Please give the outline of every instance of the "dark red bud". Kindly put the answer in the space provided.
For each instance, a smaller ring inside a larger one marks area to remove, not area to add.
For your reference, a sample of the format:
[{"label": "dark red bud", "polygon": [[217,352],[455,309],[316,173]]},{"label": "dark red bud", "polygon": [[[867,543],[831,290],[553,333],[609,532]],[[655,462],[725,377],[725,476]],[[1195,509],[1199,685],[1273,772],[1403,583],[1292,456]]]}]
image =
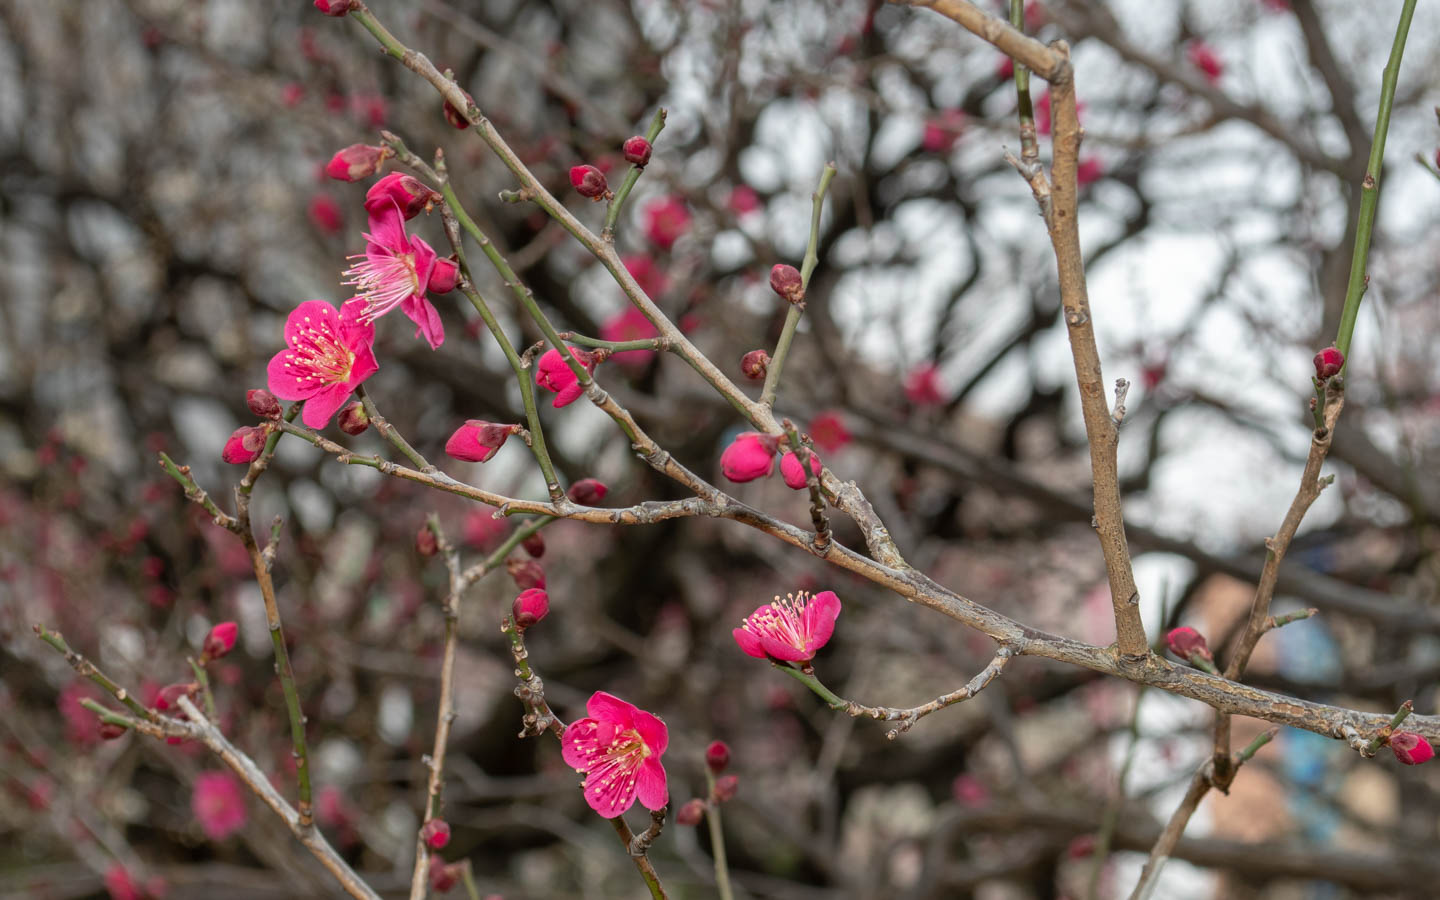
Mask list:
[{"label": "dark red bud", "polygon": [[450,840],[451,832],[450,826],[442,819],[432,819],[424,824],[420,832],[421,838],[431,850],[439,850],[447,846]]},{"label": "dark red bud", "polygon": [[438,893],[448,892],[458,884],[460,877],[460,864],[447,864],[441,857],[435,856],[430,859],[428,876],[431,890]]},{"label": "dark red bud", "polygon": [[721,804],[733,799],[738,790],[738,775],[722,775],[716,779],[714,788],[712,792],[712,800],[717,804]]},{"label": "dark red bud", "polygon": [[571,500],[584,506],[593,506],[600,502],[608,492],[608,487],[597,479],[587,478],[576,482],[572,485],[567,493]]},{"label": "dark red bud", "polygon": [[314,7],[323,13],[328,16],[337,17],[346,15],[353,7],[353,0],[314,0]]},{"label": "dark red bud", "polygon": [[[448,123],[457,130],[463,130],[469,127],[470,123],[464,111],[458,109],[447,100],[443,105],[443,113]],[[473,97],[465,91],[467,106],[473,103]]]},{"label": "dark red bud", "polygon": [[219,623],[212,627],[203,644],[202,651],[204,656],[210,660],[222,658],[234,648],[238,634],[238,624],[232,621]]},{"label": "dark red bud", "polygon": [[725,742],[717,740],[709,745],[705,753],[706,764],[712,773],[719,774],[727,768],[731,760],[731,750]]},{"label": "dark red bud", "polygon": [[541,533],[537,532],[527,537],[522,540],[521,545],[526,552],[531,556],[537,559],[543,557],[545,550],[545,542]]},{"label": "dark red bud", "polygon": [[247,406],[252,413],[261,418],[278,419],[281,415],[281,407],[277,399],[265,389],[252,389],[247,392]]},{"label": "dark red bud", "polygon": [[777,264],[772,269],[770,277],[770,285],[775,292],[791,304],[798,304],[803,302],[805,297],[805,287],[799,270],[789,264]]},{"label": "dark red bud", "polygon": [[696,826],[703,820],[705,809],[705,802],[698,798],[693,798],[685,803],[676,814],[675,820],[676,824],[684,826]]},{"label": "dark red bud", "polygon": [[536,624],[548,614],[549,608],[548,594],[543,589],[533,588],[524,591],[516,597],[512,605],[512,613],[517,628],[523,630]]},{"label": "dark red bud", "polygon": [[428,524],[420,527],[416,534],[415,543],[417,552],[423,557],[432,557],[438,550],[438,540]]},{"label": "dark red bud", "polygon": [[645,137],[636,135],[626,140],[623,145],[623,155],[627,161],[639,167],[643,167],[648,164],[652,153],[652,145]]},{"label": "dark red bud", "polygon": [[1313,360],[1317,379],[1324,381],[1339,373],[1345,364],[1345,357],[1338,348],[1332,346],[1323,349],[1315,355]]},{"label": "dark red bud", "polygon": [[101,721],[98,726],[98,732],[101,739],[106,740],[114,740],[124,736],[129,729],[125,726],[117,723]]},{"label": "dark red bud", "polygon": [[351,402],[341,409],[338,415],[337,423],[342,432],[353,436],[361,434],[369,428],[369,418],[361,401],[356,400]]},{"label": "dark red bud", "polygon": [[580,195],[598,201],[608,190],[608,183],[604,174],[598,169],[591,165],[581,165],[573,167],[570,171],[570,178],[572,185]]},{"label": "dark red bud", "polygon": [[514,557],[506,560],[506,569],[521,590],[526,590],[534,588],[544,589],[546,585],[546,577],[542,567],[536,560]]},{"label": "dark red bud", "polygon": [[1187,626],[1176,628],[1169,632],[1166,639],[1168,647],[1173,654],[1183,659],[1189,660],[1192,656],[1197,655],[1206,660],[1214,660],[1205,638],[1194,629]]},{"label": "dark red bud", "polygon": [[754,381],[762,381],[766,376],[771,357],[765,350],[757,350],[746,353],[742,358],[740,366],[745,377]]}]

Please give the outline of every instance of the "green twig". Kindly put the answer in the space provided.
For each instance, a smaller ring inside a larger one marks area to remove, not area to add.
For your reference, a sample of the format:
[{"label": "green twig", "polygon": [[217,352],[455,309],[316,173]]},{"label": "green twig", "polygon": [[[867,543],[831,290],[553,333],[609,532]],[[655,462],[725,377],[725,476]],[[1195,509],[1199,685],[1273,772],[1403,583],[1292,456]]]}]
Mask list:
[{"label": "green twig", "polygon": [[[1014,77],[1018,100],[1018,112],[1020,127],[1021,159],[1028,166],[1038,166],[1039,156],[1037,134],[1030,91],[1030,70],[1012,57]],[[1023,33],[1025,24],[1024,11],[1024,0],[1010,0],[1010,24]]]},{"label": "green twig", "polygon": [[1374,135],[1364,178],[1362,183],[1355,242],[1345,301],[1335,345],[1346,358],[1348,368],[1352,337],[1361,301],[1368,283],[1367,264],[1378,200],[1378,193],[1386,140],[1402,56],[1417,0],[1405,0],[1397,27],[1389,58],[1384,70]]},{"label": "green twig", "polygon": [[214,698],[210,685],[206,668],[193,658],[186,658],[190,665],[201,690],[205,709],[208,718],[213,722],[218,722]]},{"label": "green twig", "polygon": [[415,450],[403,436],[380,413],[373,400],[365,390],[364,385],[358,385],[355,390],[356,395],[361,401],[371,424],[375,426],[376,430],[422,471],[429,473],[436,471],[435,467],[428,462],[425,457]]},{"label": "green twig", "polygon": [[[791,304],[774,351],[759,401],[765,407],[773,407],[784,365],[800,319],[803,314],[803,307],[798,304]],[[812,212],[808,247],[801,267],[802,297],[809,284],[811,275],[818,262],[818,245],[822,210],[828,188],[837,171],[835,163],[829,161],[823,168],[818,187],[812,195]]]},{"label": "green twig", "polygon": [[1380,748],[1386,744],[1396,728],[1413,712],[1413,701],[1407,700],[1401,706],[1394,715],[1387,726],[1383,727],[1366,746],[1362,754],[1367,757],[1373,756]]},{"label": "green twig", "polygon": [[715,796],[715,775],[707,765],[705,773],[707,783],[708,801],[705,806],[705,812],[711,845],[717,889],[720,900],[733,900],[733,893],[730,882],[726,849],[720,808],[720,804]]},{"label": "green twig", "polygon": [[155,714],[130,695],[128,691],[114,682],[95,665],[83,656],[69,647],[60,633],[47,630],[43,624],[37,623],[32,627],[37,637],[62,655],[77,673],[89,679],[126,706],[133,714],[146,721],[154,721]]},{"label": "green twig", "polygon": [[[601,235],[602,240],[614,243],[614,229],[624,203],[643,171],[644,167],[632,164],[619,189],[614,194],[608,206]],[[666,109],[662,107],[657,110],[644,136],[649,143],[653,145],[659,134],[664,129],[667,113]]]}]

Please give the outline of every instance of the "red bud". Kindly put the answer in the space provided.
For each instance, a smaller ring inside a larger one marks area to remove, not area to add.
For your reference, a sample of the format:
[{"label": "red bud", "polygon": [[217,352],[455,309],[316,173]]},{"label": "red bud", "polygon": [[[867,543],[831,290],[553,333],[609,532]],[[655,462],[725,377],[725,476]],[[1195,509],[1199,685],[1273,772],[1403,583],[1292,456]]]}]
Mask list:
[{"label": "red bud", "polygon": [[636,135],[625,141],[622,148],[624,157],[628,162],[639,167],[643,167],[648,164],[652,153],[652,145],[645,137]]},{"label": "red bud", "polygon": [[727,768],[731,760],[731,750],[725,742],[717,740],[710,744],[706,751],[705,757],[707,766],[712,773],[719,774]]},{"label": "red bud", "polygon": [[591,165],[581,165],[570,168],[570,178],[572,185],[580,195],[598,201],[608,190],[608,183],[604,174],[598,169]]},{"label": "red bud", "polygon": [[425,823],[420,832],[421,838],[431,850],[441,850],[449,843],[451,834],[450,826],[442,819],[432,819]]},{"label": "red bud", "polygon": [[608,487],[597,479],[587,478],[576,482],[569,488],[568,495],[574,502],[587,506],[592,506],[600,502],[608,492]]},{"label": "red bud", "polygon": [[512,614],[518,629],[523,630],[536,624],[548,614],[549,608],[548,594],[542,589],[533,588],[524,591],[516,597],[512,605]]},{"label": "red bud", "polygon": [[770,283],[772,290],[791,304],[798,304],[803,302],[805,297],[805,287],[799,270],[789,264],[777,264],[772,269],[770,277]]},{"label": "red bud", "polygon": [[771,358],[765,350],[757,349],[747,353],[742,357],[740,368],[745,377],[754,381],[762,381],[766,376]]},{"label": "red bud", "polygon": [[228,654],[234,647],[238,636],[238,626],[236,622],[231,621],[219,623],[212,627],[203,644],[202,651],[206,658],[212,660],[221,658]]},{"label": "red bud", "polygon": [[252,389],[247,392],[247,406],[252,413],[261,418],[275,419],[281,417],[281,407],[277,399],[267,391],[262,389]]},{"label": "red bud", "polygon": [[1338,348],[1332,346],[1323,349],[1315,355],[1313,360],[1317,379],[1324,381],[1339,373],[1345,364],[1345,357]]},{"label": "red bud", "polygon": [[702,820],[706,809],[704,801],[698,798],[693,798],[685,803],[678,811],[675,817],[676,824],[684,826],[697,826]]}]

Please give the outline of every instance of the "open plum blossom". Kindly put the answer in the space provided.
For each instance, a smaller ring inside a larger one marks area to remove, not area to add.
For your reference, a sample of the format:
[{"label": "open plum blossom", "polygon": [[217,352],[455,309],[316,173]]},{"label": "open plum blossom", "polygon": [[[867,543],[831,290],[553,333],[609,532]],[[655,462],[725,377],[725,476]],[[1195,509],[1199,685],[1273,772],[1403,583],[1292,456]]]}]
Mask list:
[{"label": "open plum blossom", "polygon": [[772,602],[762,606],[746,618],[741,628],[734,629],[733,634],[742,651],[753,657],[792,662],[808,662],[820,648],[826,644],[832,635],[836,619],[841,610],[841,603],[834,591],[826,591],[813,595],[802,591],[782,598],[776,596]]},{"label": "open plum blossom", "polygon": [[240,784],[234,776],[226,772],[206,772],[196,777],[192,799],[192,810],[206,835],[212,840],[221,840],[243,828],[247,820],[247,814],[244,795]]},{"label": "open plum blossom", "polygon": [[301,420],[310,428],[324,428],[357,386],[379,369],[373,353],[374,326],[364,319],[364,303],[353,300],[346,303],[338,313],[328,302],[316,300],[302,303],[287,318],[284,337],[289,348],[273,356],[267,367],[269,389],[278,399],[306,401]]},{"label": "open plum blossom", "polygon": [[364,319],[371,322],[398,306],[417,326],[416,335],[425,337],[433,349],[438,348],[444,341],[444,331],[438,312],[425,295],[436,267],[437,254],[423,239],[405,234],[403,217],[398,205],[393,203],[372,214],[364,257],[350,257],[359,261],[343,273],[350,279],[342,283],[354,285],[365,304]]},{"label": "open plum blossom", "polygon": [[584,797],[592,809],[605,818],[615,818],[629,809],[637,798],[646,809],[659,810],[668,803],[667,777],[660,759],[668,745],[668,730],[658,717],[601,690],[593,694],[587,704],[588,716],[571,723],[562,735],[562,755],[566,764],[586,775],[583,787]]}]

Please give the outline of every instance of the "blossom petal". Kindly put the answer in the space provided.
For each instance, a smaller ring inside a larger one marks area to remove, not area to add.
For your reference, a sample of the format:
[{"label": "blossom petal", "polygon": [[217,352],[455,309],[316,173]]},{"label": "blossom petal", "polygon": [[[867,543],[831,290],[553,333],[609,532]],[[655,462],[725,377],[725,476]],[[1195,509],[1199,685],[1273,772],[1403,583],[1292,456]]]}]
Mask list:
[{"label": "blossom petal", "polygon": [[351,391],[379,369],[372,346],[365,344],[355,348],[355,357],[351,365],[350,376],[346,384]]},{"label": "blossom petal", "polygon": [[636,792],[635,776],[620,772],[619,777],[607,778],[591,773],[585,780],[583,792],[588,805],[597,813],[605,818],[614,818],[624,813],[634,804]]},{"label": "blossom petal", "polygon": [[635,709],[633,725],[649,751],[656,756],[664,753],[668,747],[668,729],[662,719],[646,711]]},{"label": "blossom petal", "polygon": [[352,388],[346,383],[323,386],[307,399],[302,414],[304,424],[315,429],[324,429],[334,415],[346,401],[352,392]]},{"label": "blossom petal", "polygon": [[444,329],[438,312],[432,303],[422,294],[415,294],[401,302],[401,310],[417,325],[416,336],[425,338],[433,350],[438,348],[444,342]]},{"label": "blossom petal", "polygon": [[302,336],[302,331],[308,328],[320,328],[324,325],[329,325],[332,331],[338,334],[340,330],[340,316],[330,303],[320,300],[310,300],[299,304],[287,317],[284,330],[284,335],[287,345],[293,347]]},{"label": "blossom petal", "polygon": [[759,635],[759,640],[766,656],[777,660],[798,662],[807,661],[813,657],[813,651],[808,650],[797,647],[790,643],[772,636],[767,629]]},{"label": "blossom petal", "polygon": [[579,771],[587,770],[592,762],[604,754],[596,737],[598,722],[592,718],[583,718],[569,724],[562,735],[562,757],[566,765]]},{"label": "blossom petal", "polygon": [[404,229],[404,218],[397,204],[393,200],[388,204],[383,206],[369,217],[369,231],[365,236],[370,243],[386,248],[392,252],[408,252],[410,248]]},{"label": "blossom petal", "polygon": [[414,263],[420,290],[424,290],[429,281],[437,256],[436,252],[428,243],[418,236],[410,236],[411,251],[414,255]]},{"label": "blossom petal", "polygon": [[635,793],[640,803],[648,809],[658,810],[666,806],[669,798],[666,773],[658,758],[652,757],[642,763],[636,776]]},{"label": "blossom petal", "polygon": [[813,596],[807,605],[802,620],[808,650],[812,654],[826,644],[832,636],[836,620],[841,610],[841,604],[836,594],[832,591],[824,591]]},{"label": "blossom petal", "polygon": [[340,311],[338,331],[342,342],[348,347],[354,348],[358,344],[373,344],[375,337],[375,328],[373,321],[365,320],[365,314],[368,304],[363,298],[353,298],[343,303]]},{"label": "blossom petal", "polygon": [[286,366],[296,354],[288,348],[276,354],[267,365],[267,381],[270,392],[276,397],[283,400],[303,400],[313,395],[318,389],[314,383],[306,383],[292,366]]},{"label": "blossom petal", "polygon": [[555,408],[560,408],[571,404],[583,394],[585,389],[583,385],[577,380],[566,386],[557,393],[552,405]]},{"label": "blossom petal", "polygon": [[746,654],[756,658],[766,658],[766,654],[757,635],[744,628],[737,628],[731,631],[737,643]]},{"label": "blossom petal", "polygon": [[596,691],[587,702],[587,713],[592,718],[613,723],[622,730],[634,727],[635,719],[638,709],[633,705],[613,695],[603,691]]}]

